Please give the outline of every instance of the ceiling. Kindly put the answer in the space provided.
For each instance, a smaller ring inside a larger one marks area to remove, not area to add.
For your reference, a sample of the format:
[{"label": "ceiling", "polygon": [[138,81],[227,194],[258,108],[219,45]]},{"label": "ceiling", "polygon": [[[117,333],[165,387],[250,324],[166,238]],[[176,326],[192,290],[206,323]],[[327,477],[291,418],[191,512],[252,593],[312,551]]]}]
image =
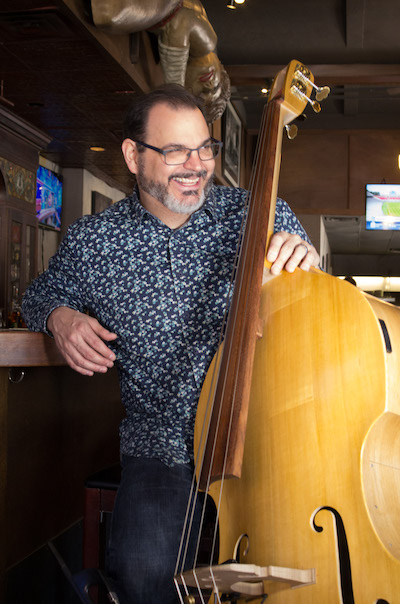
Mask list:
[{"label": "ceiling", "polygon": [[[120,36],[105,36],[90,25],[86,0],[2,0],[0,7],[0,78],[3,82],[0,104],[50,135],[53,139],[44,155],[62,167],[85,168],[111,185],[129,193],[133,180],[125,167],[120,150],[122,117],[134,96],[156,84],[161,76],[151,36],[132,37],[128,46]],[[235,10],[227,9],[227,0],[203,0],[203,4],[218,36],[218,54],[231,79],[233,99],[242,104],[244,118],[249,131],[256,133],[265,99],[260,90],[283,66],[295,57],[310,67],[317,82],[332,87],[318,120],[307,120],[301,127],[325,129],[363,128],[400,129],[400,2],[396,0],[285,0],[248,0]],[[333,254],[353,253],[383,254],[400,247],[399,233],[367,233],[361,217],[325,221]],[[141,69],[143,54],[153,66],[147,73]],[[106,151],[98,154],[88,148],[93,145],[105,147]]]}]

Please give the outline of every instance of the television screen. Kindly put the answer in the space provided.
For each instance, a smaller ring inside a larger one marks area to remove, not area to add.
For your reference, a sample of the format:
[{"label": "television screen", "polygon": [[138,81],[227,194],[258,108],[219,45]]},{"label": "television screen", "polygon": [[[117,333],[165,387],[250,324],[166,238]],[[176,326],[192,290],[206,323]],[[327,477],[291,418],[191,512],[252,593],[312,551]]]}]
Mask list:
[{"label": "television screen", "polygon": [[370,230],[400,230],[400,184],[366,184],[366,228]]},{"label": "television screen", "polygon": [[39,166],[37,173],[36,198],[36,212],[39,224],[59,231],[61,226],[62,190],[62,182],[61,177],[49,169]]}]

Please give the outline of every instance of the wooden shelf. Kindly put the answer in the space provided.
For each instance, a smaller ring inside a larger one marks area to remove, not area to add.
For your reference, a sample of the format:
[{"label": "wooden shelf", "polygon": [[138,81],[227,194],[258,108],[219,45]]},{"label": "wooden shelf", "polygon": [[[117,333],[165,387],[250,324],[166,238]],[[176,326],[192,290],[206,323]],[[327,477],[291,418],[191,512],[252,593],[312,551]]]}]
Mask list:
[{"label": "wooden shelf", "polygon": [[66,362],[56,346],[54,340],[45,334],[32,332],[24,329],[6,329],[0,331],[0,367],[34,367],[57,366],[66,365]]}]

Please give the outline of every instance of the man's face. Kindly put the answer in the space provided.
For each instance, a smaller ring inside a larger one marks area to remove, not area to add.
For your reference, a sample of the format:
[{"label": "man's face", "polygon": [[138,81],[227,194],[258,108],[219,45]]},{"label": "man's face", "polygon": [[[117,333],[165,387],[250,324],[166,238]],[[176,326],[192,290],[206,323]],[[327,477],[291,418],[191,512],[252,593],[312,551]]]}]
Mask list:
[{"label": "man's face", "polygon": [[[190,215],[202,206],[211,185],[215,164],[215,160],[201,161],[197,152],[193,152],[183,165],[166,165],[163,156],[159,153],[150,149],[145,149],[143,153],[138,154],[136,175],[143,205],[154,208],[154,203],[161,204],[169,210],[175,213]],[[145,142],[156,147],[164,149],[180,146],[190,148],[196,148],[206,143],[210,137],[207,125],[200,110],[184,108],[175,109],[165,104],[159,104],[152,108],[149,114]],[[150,205],[146,204],[146,200],[150,201]]]}]

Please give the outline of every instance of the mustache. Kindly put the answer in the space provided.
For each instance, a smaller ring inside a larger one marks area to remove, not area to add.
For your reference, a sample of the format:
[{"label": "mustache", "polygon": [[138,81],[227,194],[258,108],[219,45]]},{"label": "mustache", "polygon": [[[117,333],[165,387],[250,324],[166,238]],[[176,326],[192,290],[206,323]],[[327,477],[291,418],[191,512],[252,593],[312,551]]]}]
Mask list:
[{"label": "mustache", "polygon": [[207,171],[205,170],[201,170],[203,171],[194,172],[176,173],[172,175],[169,176],[168,181],[169,182],[174,178],[178,177],[179,178],[193,178],[193,177],[205,179],[207,175]]}]

